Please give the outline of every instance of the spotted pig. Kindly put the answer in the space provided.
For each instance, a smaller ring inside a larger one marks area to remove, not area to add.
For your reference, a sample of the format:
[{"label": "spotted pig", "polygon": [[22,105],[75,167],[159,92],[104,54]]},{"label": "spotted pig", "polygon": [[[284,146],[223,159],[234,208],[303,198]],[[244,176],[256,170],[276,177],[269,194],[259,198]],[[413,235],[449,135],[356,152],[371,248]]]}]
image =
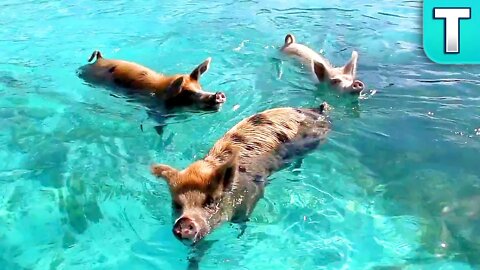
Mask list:
[{"label": "spotted pig", "polygon": [[262,197],[268,176],[275,171],[281,169],[284,164],[290,160],[313,149],[325,140],[330,128],[330,122],[325,114],[326,102],[316,109],[296,108],[279,108],[267,110],[244,119],[227,132],[222,138],[217,141],[206,156],[182,170],[178,170],[167,165],[157,164],[152,166],[152,173],[156,176],[162,178],[167,182],[171,195],[175,220],[173,227],[173,233],[178,239],[191,244],[197,243],[219,225],[226,221],[239,222],[245,222],[253,210],[258,200]]}]

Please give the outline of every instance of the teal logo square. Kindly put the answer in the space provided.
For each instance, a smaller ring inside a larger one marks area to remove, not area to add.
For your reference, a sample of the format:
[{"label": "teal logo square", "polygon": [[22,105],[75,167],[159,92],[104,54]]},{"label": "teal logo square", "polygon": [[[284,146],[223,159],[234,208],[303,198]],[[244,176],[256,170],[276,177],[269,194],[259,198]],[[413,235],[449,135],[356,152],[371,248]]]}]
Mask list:
[{"label": "teal logo square", "polygon": [[442,64],[480,64],[480,54],[478,48],[480,48],[480,0],[424,0],[423,13],[423,38],[424,50],[428,58],[437,63]]}]

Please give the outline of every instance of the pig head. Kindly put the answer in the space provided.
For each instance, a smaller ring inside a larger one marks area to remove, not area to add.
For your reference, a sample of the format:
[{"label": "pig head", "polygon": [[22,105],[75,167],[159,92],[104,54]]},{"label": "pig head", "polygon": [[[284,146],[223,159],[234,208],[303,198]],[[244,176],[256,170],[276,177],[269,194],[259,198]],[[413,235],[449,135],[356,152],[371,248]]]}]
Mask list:
[{"label": "pig head", "polygon": [[234,152],[229,151],[223,160],[200,160],[192,164],[185,169],[180,171],[169,166],[160,164],[152,165],[152,172],[155,176],[163,178],[167,182],[172,198],[172,205],[175,220],[173,228],[173,234],[179,239],[187,243],[194,244],[200,240],[223,222],[231,220],[235,207],[233,201],[234,191],[233,191],[237,176],[237,156]]},{"label": "pig head", "polygon": [[339,68],[335,67],[331,67],[327,64],[320,61],[312,61],[311,65],[313,70],[316,77],[320,83],[325,83],[330,85],[341,92],[356,93],[360,93],[364,89],[364,85],[362,81],[356,79],[356,74],[358,54],[356,51],[353,51],[350,61],[344,66]]}]

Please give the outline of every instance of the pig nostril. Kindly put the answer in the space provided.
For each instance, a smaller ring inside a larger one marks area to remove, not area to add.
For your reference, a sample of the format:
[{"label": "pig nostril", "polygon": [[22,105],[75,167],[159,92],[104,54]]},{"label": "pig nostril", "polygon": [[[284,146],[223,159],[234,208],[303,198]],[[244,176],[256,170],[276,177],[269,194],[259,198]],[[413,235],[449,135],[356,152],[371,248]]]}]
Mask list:
[{"label": "pig nostril", "polygon": [[175,237],[176,236],[178,238],[182,238],[182,233],[180,229],[180,228],[177,227],[173,229],[173,233]]},{"label": "pig nostril", "polygon": [[353,84],[353,88],[356,89],[363,89],[364,85],[362,82],[358,81],[357,81]]},{"label": "pig nostril", "polygon": [[218,103],[222,103],[226,101],[226,97],[224,93],[220,92],[216,92],[218,93],[215,93],[215,102]]},{"label": "pig nostril", "polygon": [[194,228],[192,224],[191,223],[188,227],[189,230],[192,231],[194,230]]}]

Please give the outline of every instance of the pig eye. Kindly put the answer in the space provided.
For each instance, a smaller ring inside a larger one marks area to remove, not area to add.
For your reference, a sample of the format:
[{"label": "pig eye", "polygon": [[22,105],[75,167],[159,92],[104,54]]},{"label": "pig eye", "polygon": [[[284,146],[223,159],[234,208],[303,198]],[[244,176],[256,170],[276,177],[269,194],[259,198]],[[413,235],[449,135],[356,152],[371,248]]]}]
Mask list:
[{"label": "pig eye", "polygon": [[200,98],[201,96],[201,94],[200,94],[195,91],[191,89],[183,89],[182,94],[183,94],[182,97],[183,98],[190,100],[196,100]]},{"label": "pig eye", "polygon": [[342,82],[341,81],[340,79],[333,79],[329,82],[333,85],[337,85]]},{"label": "pig eye", "polygon": [[177,203],[178,202],[173,202],[173,206],[175,210],[181,210],[182,208],[181,204]]}]

